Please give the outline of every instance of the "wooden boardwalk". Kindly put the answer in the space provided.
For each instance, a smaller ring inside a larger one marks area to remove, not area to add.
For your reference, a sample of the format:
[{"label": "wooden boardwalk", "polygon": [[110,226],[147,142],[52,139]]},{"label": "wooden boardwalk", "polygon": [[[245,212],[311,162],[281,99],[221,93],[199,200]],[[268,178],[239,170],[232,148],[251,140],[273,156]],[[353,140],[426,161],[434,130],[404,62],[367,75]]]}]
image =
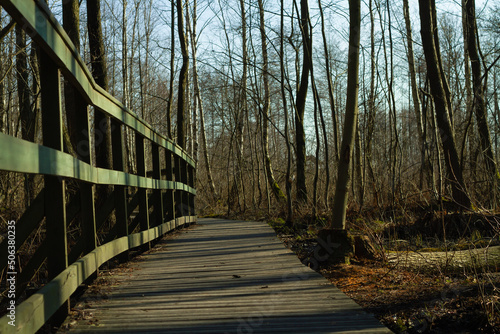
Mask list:
[{"label": "wooden boardwalk", "polygon": [[70,333],[289,333],[391,333],[388,329],[380,324],[374,317],[365,313],[357,304],[317,273],[301,264],[297,257],[278,240],[270,227],[262,222],[232,221],[217,219],[200,219],[198,225],[174,239],[161,242],[159,249],[141,256],[141,260],[132,263],[133,270],[116,274],[117,283],[110,291],[107,299],[85,301],[86,318],[72,324]]}]

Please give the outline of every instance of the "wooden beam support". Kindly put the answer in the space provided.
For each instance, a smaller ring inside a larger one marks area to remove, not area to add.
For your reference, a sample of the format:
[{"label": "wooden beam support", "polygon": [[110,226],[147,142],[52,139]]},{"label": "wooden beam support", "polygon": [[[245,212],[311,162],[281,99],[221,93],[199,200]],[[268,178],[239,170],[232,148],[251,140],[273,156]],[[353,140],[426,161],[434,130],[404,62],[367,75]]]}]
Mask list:
[{"label": "wooden beam support", "polygon": [[[155,222],[154,222],[153,226],[157,226],[163,223],[164,221],[163,195],[163,192],[160,188],[153,191],[153,199],[154,209],[153,213]],[[162,179],[161,172],[161,163],[160,154],[161,150],[159,145],[155,143],[152,143],[152,152],[153,174],[153,179]]]},{"label": "wooden beam support", "polygon": [[[175,211],[174,190],[170,189],[166,191],[166,201],[165,205],[166,215],[166,220],[169,221],[173,220],[176,216]],[[167,149],[165,151],[166,170],[165,175],[167,181],[173,181],[173,165],[172,152]]]},{"label": "wooden beam support", "polygon": [[[140,222],[140,230],[144,231],[149,229],[149,206],[147,193],[147,189],[141,187],[137,189],[139,200],[139,213],[138,218]],[[140,176],[146,176],[145,144],[145,138],[136,132],[135,138],[136,158],[137,174]],[[150,244],[149,242],[145,245],[144,250],[150,249]]]},{"label": "wooden beam support", "polygon": [[[116,224],[118,228],[118,237],[127,236],[129,235],[128,222],[127,201],[126,186],[119,185],[114,187],[115,197],[115,210]],[[111,125],[112,133],[111,131],[113,154],[113,169],[119,171],[124,171],[125,167],[124,144],[124,127],[120,122],[115,119],[111,119]],[[129,253],[127,249],[120,256],[120,261],[126,262],[129,258]]]},{"label": "wooden beam support", "polygon": [[[48,279],[51,280],[68,267],[66,205],[65,182],[63,178],[51,175],[44,178],[45,190],[45,194],[49,194],[50,200],[44,201],[45,214],[46,220],[46,238],[50,248],[48,255]],[[60,82],[60,72],[54,61],[42,50],[40,53],[40,78],[43,83],[41,87],[42,109],[42,135],[43,145],[62,152],[63,144],[62,117]],[[53,318],[54,323],[58,323],[64,320],[68,313],[70,305],[68,299],[55,314]]]},{"label": "wooden beam support", "polygon": [[[175,217],[182,217],[183,215],[183,204],[182,200],[183,198],[182,194],[182,190],[175,190],[174,194],[175,202]],[[181,160],[179,156],[175,154],[174,155],[174,172],[175,182],[181,182],[182,177],[182,173]]]}]

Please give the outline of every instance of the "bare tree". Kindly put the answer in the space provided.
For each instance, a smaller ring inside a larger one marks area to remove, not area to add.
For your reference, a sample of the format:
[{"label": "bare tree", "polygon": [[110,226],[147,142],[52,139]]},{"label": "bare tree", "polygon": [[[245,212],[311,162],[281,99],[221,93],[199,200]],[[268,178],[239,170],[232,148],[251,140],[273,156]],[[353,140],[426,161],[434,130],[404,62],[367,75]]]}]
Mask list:
[{"label": "bare tree", "polygon": [[487,117],[486,103],[482,79],[481,63],[479,56],[476,31],[477,31],[475,8],[475,0],[467,0],[465,3],[466,19],[467,25],[466,34],[463,38],[467,40],[468,54],[470,59],[472,74],[472,78],[474,97],[474,109],[476,117],[480,142],[481,151],[483,152],[487,171],[493,181],[494,194],[497,192],[500,180],[500,175],[498,172],[495,159],[493,153]]},{"label": "bare tree", "polygon": [[351,177],[350,171],[352,160],[354,142],[356,134],[358,118],[359,61],[360,35],[361,12],[360,7],[360,0],[351,0],[349,3],[349,16],[350,20],[349,37],[348,72],[347,95],[345,121],[341,147],[336,188],[332,212],[332,229],[338,229],[345,230],[345,226],[349,184]]},{"label": "bare tree", "polygon": [[274,177],[271,160],[269,153],[269,140],[268,136],[269,120],[270,99],[268,55],[267,46],[267,37],[265,29],[265,21],[263,0],[258,0],[260,19],[260,29],[263,63],[262,74],[264,89],[264,103],[262,109],[263,122],[262,129],[262,139],[263,151],[268,182],[273,194],[278,202],[282,202],[286,201],[286,197],[280,188]]},{"label": "bare tree", "polygon": [[451,182],[453,200],[457,203],[459,207],[467,209],[470,207],[470,200],[467,193],[461,167],[456,149],[454,132],[451,123],[449,89],[444,76],[439,49],[438,29],[436,21],[436,9],[434,0],[419,0],[419,7],[421,26],[421,35],[427,67],[427,73],[430,83],[431,93],[433,97],[436,115],[437,125],[439,129],[442,145],[444,150],[445,162],[448,173],[448,177]]},{"label": "bare tree", "polygon": [[[306,173],[306,141],[304,127],[304,116],[309,80],[309,76],[312,64],[312,38],[309,26],[309,9],[308,0],[300,0],[300,27],[302,36],[303,48],[303,59],[301,77],[296,97],[295,130],[295,134],[297,174],[297,201],[305,203],[307,200]],[[293,5],[297,6],[295,0]]]},{"label": "bare tree", "polygon": [[184,18],[183,9],[184,5],[182,0],[177,0],[177,17],[179,41],[181,47],[182,59],[182,65],[179,76],[179,78],[177,120],[177,142],[180,147],[185,148],[186,142],[186,123],[185,119],[186,115],[186,107],[187,109],[186,101],[187,83],[189,67],[189,53],[187,39],[184,30]]}]

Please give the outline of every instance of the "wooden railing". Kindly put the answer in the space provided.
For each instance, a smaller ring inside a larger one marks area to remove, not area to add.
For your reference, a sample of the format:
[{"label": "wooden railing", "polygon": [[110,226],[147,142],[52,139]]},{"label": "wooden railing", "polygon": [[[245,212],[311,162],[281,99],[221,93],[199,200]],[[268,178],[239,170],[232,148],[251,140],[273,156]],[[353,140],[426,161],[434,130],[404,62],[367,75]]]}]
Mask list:
[{"label": "wooden railing", "polygon": [[[52,315],[67,311],[69,298],[79,285],[96,272],[101,264],[118,255],[126,257],[128,250],[143,245],[149,245],[150,241],[179,226],[196,221],[194,202],[196,192],[194,188],[195,163],[185,151],[152,129],[150,125],[132,113],[117,100],[97,85],[69,38],[43,2],[35,0],[0,0],[0,4],[36,43],[40,56],[41,102],[43,146],[38,144],[0,133],[0,170],[22,173],[43,175],[43,188],[16,223],[15,246],[18,251],[33,233],[44,222],[45,238],[21,270],[16,273],[16,291],[18,295],[46,260],[49,282],[15,308],[15,327],[9,324],[8,314],[0,319],[0,333],[20,332],[29,333],[36,332]],[[87,148],[86,154],[78,154],[78,158],[63,152],[63,120],[61,102],[61,74],[70,81],[76,92],[75,97],[78,110],[76,131],[80,136],[79,146]],[[100,141],[97,137],[107,131],[111,131],[112,143],[113,169],[99,168],[93,160],[94,152]],[[125,172],[124,132],[134,132],[136,175]],[[66,227],[76,216],[80,220],[81,238],[69,248]],[[8,273],[12,268],[8,268],[8,238],[0,244],[0,272]],[[100,113],[111,118],[111,127],[103,127],[89,120]],[[114,189],[96,205],[96,186]],[[70,197],[66,193],[68,181],[77,185],[78,192]],[[107,233],[100,245],[97,239],[105,224]],[[107,226],[111,214],[114,218],[115,226]],[[151,161],[152,170],[147,170],[147,160]]]}]

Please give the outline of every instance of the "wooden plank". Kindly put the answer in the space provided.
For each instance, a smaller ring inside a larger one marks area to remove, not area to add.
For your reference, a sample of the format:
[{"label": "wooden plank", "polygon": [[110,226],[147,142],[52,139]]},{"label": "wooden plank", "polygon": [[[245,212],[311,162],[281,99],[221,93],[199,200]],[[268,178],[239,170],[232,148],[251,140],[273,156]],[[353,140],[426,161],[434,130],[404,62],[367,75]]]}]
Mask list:
[{"label": "wooden plank", "polygon": [[96,168],[66,153],[33,143],[1,133],[0,134],[0,151],[3,153],[0,156],[0,170],[4,170],[22,173],[32,173],[37,174],[52,175],[66,178],[70,178],[86,182],[105,185],[118,185],[138,187],[142,187],[150,189],[181,189],[196,195],[196,189],[183,184],[179,182],[152,179],[118,171]]},{"label": "wooden plank", "polygon": [[[174,195],[174,191],[170,190],[167,190],[165,196],[165,205],[166,215],[165,219],[168,221],[175,219],[175,208]],[[172,154],[169,150],[165,150],[165,159],[166,163],[165,174],[167,182],[173,182],[173,161]]]},{"label": "wooden plank", "polygon": [[[50,195],[50,200],[44,200],[46,223],[46,242],[51,246],[47,255],[47,263],[48,279],[51,280],[68,267],[68,252],[67,233],[65,180],[58,177],[49,175],[44,178],[45,193]],[[48,55],[43,51],[39,53],[40,57],[40,79],[43,84],[41,88],[42,108],[42,136],[44,145],[55,150],[63,150],[62,116],[60,84],[60,73],[56,65]],[[65,318],[69,310],[69,300],[66,300],[57,313],[54,320],[58,322]]]},{"label": "wooden plank", "polygon": [[[127,211],[127,187],[120,185],[114,187],[115,199],[115,210],[116,222],[118,237],[125,237],[129,235],[128,222],[129,213]],[[126,163],[125,164],[124,145],[124,133],[125,127],[112,118],[111,122],[112,134],[111,132],[112,139],[113,155],[113,169],[120,171],[124,171]],[[121,255],[120,260],[124,262],[128,261],[129,254],[127,250]]]},{"label": "wooden plank", "polygon": [[[164,223],[163,193],[161,189],[158,189],[153,191],[153,203],[154,207],[153,216],[154,221],[153,225],[155,226]],[[159,145],[152,143],[152,155],[153,175],[152,175],[154,179],[161,179],[162,175],[161,174],[161,165],[160,152],[162,152]]]},{"label": "wooden plank", "polygon": [[[175,217],[178,217],[183,216],[183,205],[182,198],[183,200],[182,192],[183,194],[182,189],[177,189],[174,191],[175,209],[174,207],[175,213]],[[173,172],[176,183],[181,182],[182,178],[182,174],[181,159],[178,155],[173,154],[174,160],[174,167]]]},{"label": "wooden plank", "polygon": [[[143,188],[139,188],[137,189],[139,200],[139,209],[138,218],[140,223],[140,227],[141,231],[149,230],[149,207],[148,200],[147,189]],[[135,139],[136,153],[136,158],[137,174],[141,176],[146,176],[146,167],[144,137],[136,133]],[[150,244],[146,245],[146,249],[150,249]]]},{"label": "wooden plank", "polygon": [[214,219],[201,219],[197,227],[181,234],[178,238],[160,242],[154,251],[129,264],[132,270],[116,271],[113,276],[113,286],[108,293],[106,299],[96,299],[94,295],[88,294],[77,306],[85,306],[86,319],[77,320],[69,333],[150,333],[157,332],[180,333],[391,333],[372,316],[365,313],[361,307],[332,285],[323,277],[300,263],[296,256],[282,245],[269,226],[263,222],[233,221]]}]

